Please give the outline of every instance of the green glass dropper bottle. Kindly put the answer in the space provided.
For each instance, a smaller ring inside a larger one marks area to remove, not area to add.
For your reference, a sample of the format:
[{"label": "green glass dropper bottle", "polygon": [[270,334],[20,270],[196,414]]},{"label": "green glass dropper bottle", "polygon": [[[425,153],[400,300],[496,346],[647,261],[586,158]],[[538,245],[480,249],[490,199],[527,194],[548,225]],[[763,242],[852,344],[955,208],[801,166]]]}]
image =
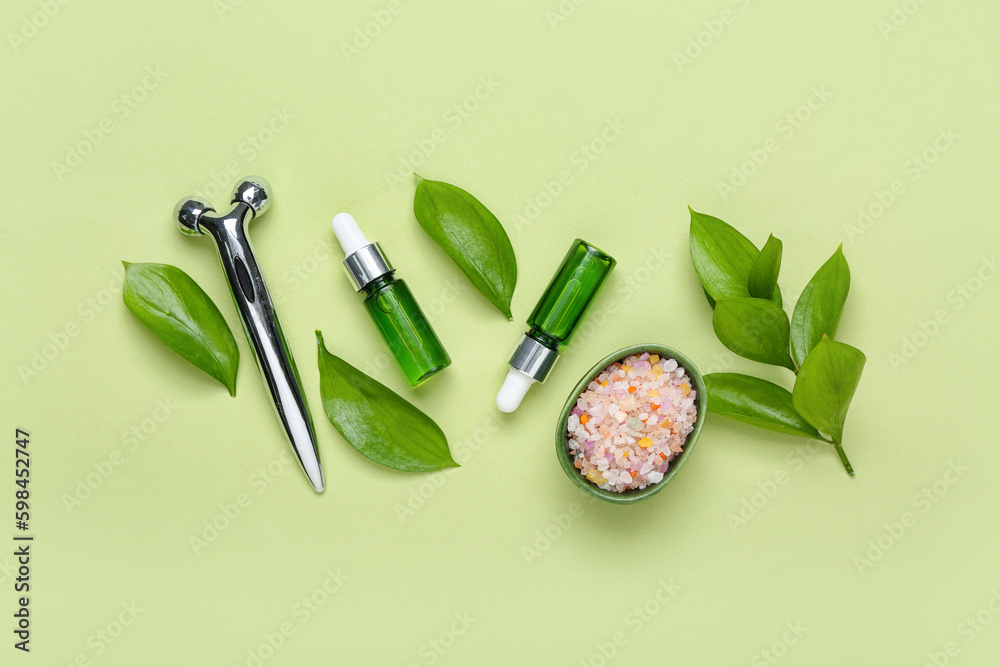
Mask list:
[{"label": "green glass dropper bottle", "polygon": [[415,387],[451,364],[451,360],[405,282],[394,277],[395,270],[377,243],[369,243],[352,216],[346,213],[339,213],[333,218],[332,227],[347,257],[344,262],[347,272],[358,291],[366,293],[365,306],[404,373],[410,385]]},{"label": "green glass dropper bottle", "polygon": [[510,371],[497,397],[497,407],[504,412],[512,412],[517,409],[530,387],[535,383],[544,382],[558,359],[561,349],[568,344],[577,326],[596,297],[616,263],[615,259],[582,239],[576,239],[528,320],[529,331],[525,334],[510,360]]}]

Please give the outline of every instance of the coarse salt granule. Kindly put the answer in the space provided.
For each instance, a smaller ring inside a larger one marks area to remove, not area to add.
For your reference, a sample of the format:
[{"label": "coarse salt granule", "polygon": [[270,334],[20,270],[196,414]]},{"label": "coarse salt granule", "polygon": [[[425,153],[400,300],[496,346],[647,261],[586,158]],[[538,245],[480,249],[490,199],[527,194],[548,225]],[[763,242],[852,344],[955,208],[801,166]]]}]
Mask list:
[{"label": "coarse salt granule", "polygon": [[683,447],[697,420],[696,393],[684,368],[675,359],[661,359],[658,355],[645,352],[612,364],[591,381],[571,412],[567,424],[567,444],[575,466],[586,479],[603,489],[620,492],[630,489],[641,489],[661,481],[672,460],[683,451]]}]

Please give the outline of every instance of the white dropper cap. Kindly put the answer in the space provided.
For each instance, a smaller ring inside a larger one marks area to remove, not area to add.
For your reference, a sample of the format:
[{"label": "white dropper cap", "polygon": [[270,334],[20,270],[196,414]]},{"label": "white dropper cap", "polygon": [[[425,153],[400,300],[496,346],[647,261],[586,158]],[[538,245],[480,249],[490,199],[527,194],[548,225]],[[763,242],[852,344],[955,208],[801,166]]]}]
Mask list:
[{"label": "white dropper cap", "polygon": [[511,413],[517,410],[531,386],[538,381],[529,375],[517,369],[512,367],[509,372],[496,398],[497,407],[504,413]]},{"label": "white dropper cap", "polygon": [[332,227],[335,234],[347,257],[364,247],[370,244],[365,234],[360,229],[353,216],[345,212],[341,212],[334,216],[332,220]]}]

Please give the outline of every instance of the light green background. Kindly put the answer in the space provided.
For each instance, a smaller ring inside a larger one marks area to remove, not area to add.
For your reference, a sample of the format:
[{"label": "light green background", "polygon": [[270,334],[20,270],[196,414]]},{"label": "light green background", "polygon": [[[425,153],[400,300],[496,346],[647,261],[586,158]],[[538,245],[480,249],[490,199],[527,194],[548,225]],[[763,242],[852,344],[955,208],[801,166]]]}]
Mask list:
[{"label": "light green background", "polygon": [[[50,3],[14,0],[0,9],[4,214],[1,226],[4,457],[3,535],[13,534],[12,440],[15,426],[33,434],[33,653],[12,649],[13,559],[0,557],[4,665],[249,665],[269,634],[294,630],[264,665],[384,665],[775,664],[923,665],[934,655],[955,665],[992,665],[1000,652],[1000,621],[987,606],[1000,587],[997,472],[995,331],[1000,280],[987,281],[1000,241],[995,211],[1000,7],[990,2],[589,2],[526,2],[438,2]],[[651,341],[675,346],[711,371],[755,371],[790,386],[788,373],[732,358],[717,340],[687,252],[688,205],[732,222],[760,245],[771,231],[785,242],[782,286],[790,302],[842,241],[854,281],[838,338],[865,350],[869,361],[848,422],[846,447],[859,474],[848,479],[831,449],[811,453],[802,441],[711,417],[681,476],[648,503],[623,507],[593,504],[563,476],[553,453],[554,422],[570,388],[596,360],[623,346]],[[281,462],[286,446],[242,336],[237,398],[159,343],[120,303],[120,261],[175,263],[203,285],[237,333],[239,323],[209,240],[182,237],[169,217],[176,199],[196,191],[222,205],[235,179],[251,172],[275,186],[275,207],[250,229],[311,401],[330,488],[316,497],[296,468]],[[448,475],[411,476],[379,468],[346,446],[321,412],[313,331],[319,328],[335,352],[411,399],[440,423],[464,467]],[[417,391],[409,391],[341,271],[327,221],[338,210],[350,210],[384,247],[426,308],[455,362],[452,368]],[[525,319],[569,243],[578,235],[607,249],[620,263],[590,322],[546,385],[534,388],[519,413],[500,417],[492,402]],[[506,224],[521,274],[511,324],[481,298],[411,217],[413,182],[385,176],[412,169],[470,190]],[[242,494],[251,500],[206,549],[190,544]],[[68,173],[58,166],[89,135],[101,139]],[[88,476],[97,487],[77,506],[66,505]],[[730,192],[719,187],[740,167],[752,174]],[[745,525],[732,523],[744,502],[760,506]],[[375,36],[354,53],[344,49],[367,27]],[[322,587],[337,570],[348,579],[329,596]],[[312,595],[325,602],[306,616],[296,604]],[[123,603],[143,610],[121,631]],[[936,160],[923,171],[911,160],[925,153]],[[861,207],[881,213],[856,227]],[[558,197],[543,194],[563,176]]]}]

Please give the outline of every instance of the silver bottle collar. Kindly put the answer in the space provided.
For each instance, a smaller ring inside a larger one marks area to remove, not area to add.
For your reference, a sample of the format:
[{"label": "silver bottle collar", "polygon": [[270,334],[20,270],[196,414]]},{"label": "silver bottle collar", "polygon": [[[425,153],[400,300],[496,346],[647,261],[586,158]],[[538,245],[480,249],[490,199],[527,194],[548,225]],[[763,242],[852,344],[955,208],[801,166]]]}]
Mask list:
[{"label": "silver bottle collar", "polygon": [[526,334],[522,339],[509,361],[510,366],[526,374],[539,383],[544,382],[559,359],[559,352],[545,345]]},{"label": "silver bottle collar", "polygon": [[359,292],[376,279],[387,274],[391,273],[395,270],[385,255],[378,243],[370,243],[347,257],[343,262],[347,273]]}]

